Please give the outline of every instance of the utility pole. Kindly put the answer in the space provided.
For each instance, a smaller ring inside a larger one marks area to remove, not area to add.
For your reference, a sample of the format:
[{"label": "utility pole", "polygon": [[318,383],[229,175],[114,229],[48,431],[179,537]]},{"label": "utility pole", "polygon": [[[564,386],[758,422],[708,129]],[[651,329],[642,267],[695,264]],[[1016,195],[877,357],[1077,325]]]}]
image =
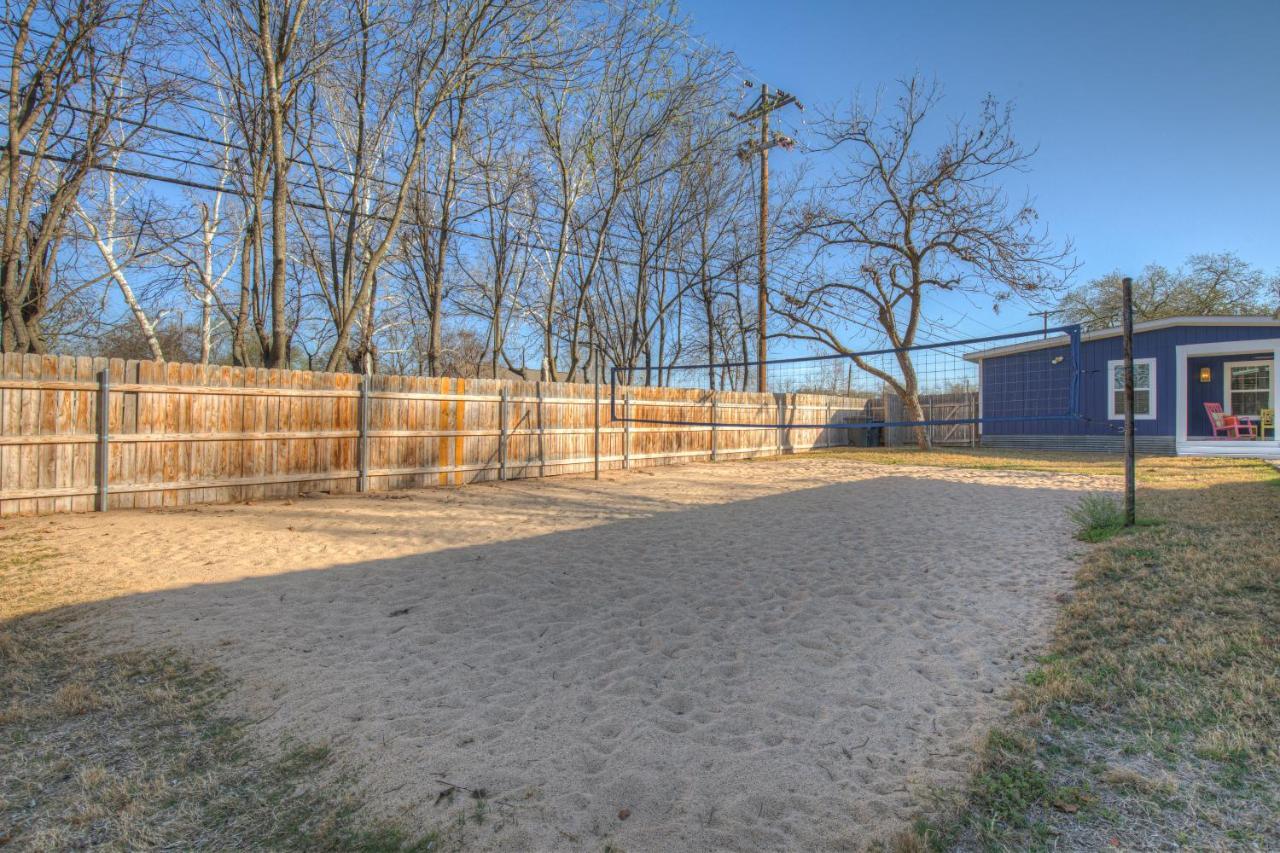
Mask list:
[{"label": "utility pole", "polygon": [[[795,140],[775,132],[771,133],[769,127],[769,113],[791,104],[803,111],[803,107],[793,95],[781,90],[771,93],[767,85],[762,84],[759,97],[747,111],[733,117],[744,123],[759,120],[759,140],[746,140],[739,149],[736,155],[743,160],[757,153],[760,159],[760,206],[758,226],[757,356],[758,360],[758,391],[767,392],[767,329],[768,295],[767,259],[769,177],[768,150],[778,144],[789,149],[795,146]],[[751,86],[750,81],[744,81],[744,85]]]},{"label": "utility pole", "polygon": [[1028,316],[1038,316],[1042,318],[1043,324],[1043,337],[1047,339],[1047,332],[1049,317],[1058,312],[1049,310],[1048,310],[1044,310],[1038,311],[1029,312]]}]

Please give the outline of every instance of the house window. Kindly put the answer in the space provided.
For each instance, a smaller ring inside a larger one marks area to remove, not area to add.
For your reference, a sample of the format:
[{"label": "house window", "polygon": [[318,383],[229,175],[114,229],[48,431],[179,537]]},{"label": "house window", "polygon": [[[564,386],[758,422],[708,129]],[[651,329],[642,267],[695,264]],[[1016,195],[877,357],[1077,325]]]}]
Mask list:
[{"label": "house window", "polygon": [[[1134,359],[1134,420],[1152,420],[1156,418],[1156,358],[1151,358]],[[1124,360],[1108,361],[1109,389],[1108,418],[1114,420],[1124,418]]]},{"label": "house window", "polygon": [[1273,361],[1248,361],[1246,362],[1229,362],[1224,365],[1224,409],[1228,414],[1258,416],[1263,409],[1272,408],[1271,397]]}]

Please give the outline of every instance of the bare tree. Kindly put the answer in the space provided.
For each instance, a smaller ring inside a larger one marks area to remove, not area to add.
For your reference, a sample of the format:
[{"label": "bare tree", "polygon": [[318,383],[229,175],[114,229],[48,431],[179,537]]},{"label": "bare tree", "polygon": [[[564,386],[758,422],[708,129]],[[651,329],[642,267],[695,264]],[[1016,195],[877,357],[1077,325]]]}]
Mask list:
[{"label": "bare tree", "polygon": [[[1024,169],[1034,151],[1021,147],[1012,136],[1011,111],[987,98],[975,123],[954,122],[935,148],[925,148],[926,120],[941,98],[938,86],[914,77],[902,83],[899,97],[887,112],[855,105],[846,116],[824,118],[819,129],[829,149],[844,156],[830,184],[815,194],[787,223],[792,241],[811,250],[816,277],[786,285],[774,309],[793,324],[788,336],[818,343],[839,353],[852,354],[846,340],[850,325],[871,322],[897,352],[897,371],[890,371],[855,356],[857,365],[886,384],[900,397],[910,420],[923,420],[917,375],[909,353],[900,349],[916,344],[924,304],[933,291],[965,291],[985,294],[999,300],[1014,294],[1039,293],[1055,286],[1072,268],[1069,246],[1055,246],[1037,225],[1038,215],[1029,201],[1011,205],[999,181],[1008,173]],[[927,429],[916,428],[917,443],[928,447]]]},{"label": "bare tree", "polygon": [[[1182,266],[1171,270],[1159,264],[1148,265],[1134,281],[1134,317],[1140,321],[1179,316],[1226,315],[1266,315],[1275,311],[1280,305],[1268,303],[1280,294],[1280,276],[1270,275],[1230,253],[1191,255]],[[1057,311],[1066,321],[1080,323],[1092,329],[1115,327],[1121,323],[1121,273],[1113,273],[1090,281],[1081,287],[1066,293],[1057,305]]]},{"label": "bare tree", "polygon": [[222,146],[217,155],[217,180],[210,196],[191,195],[187,209],[192,212],[196,221],[189,231],[195,243],[189,246],[185,235],[168,243],[165,254],[168,264],[176,270],[187,292],[199,306],[200,363],[207,364],[212,359],[214,327],[217,316],[223,316],[229,329],[235,326],[236,320],[224,299],[224,284],[238,265],[245,229],[244,218],[236,216],[230,202],[230,186],[232,182],[232,157],[226,122],[219,120]]},{"label": "bare tree", "polygon": [[[546,33],[555,26],[557,5],[547,0],[513,0],[504,4],[487,0],[460,0],[441,4],[410,4],[406,27],[386,33],[400,51],[389,71],[394,96],[386,99],[394,108],[385,112],[398,143],[394,166],[379,204],[366,214],[367,244],[351,297],[336,318],[336,337],[327,367],[332,370],[346,357],[357,320],[370,310],[377,273],[396,244],[403,223],[420,188],[422,171],[429,166],[431,136],[442,117],[448,117],[448,144],[444,167],[442,214],[435,222],[431,280],[440,281],[452,226],[452,209],[457,148],[463,135],[467,99],[487,86],[489,75],[526,73],[538,66],[545,52],[541,46]],[[355,210],[354,194],[346,208],[349,215]]]},{"label": "bare tree", "polygon": [[[576,376],[602,360],[663,365],[690,351],[737,354],[743,326],[752,322],[732,284],[741,275],[735,206],[747,187],[727,153],[730,60],[712,49],[692,50],[674,5],[646,0],[565,3],[554,0],[394,0],[380,5],[364,0],[192,0],[147,23],[145,0],[22,0],[7,26],[16,46],[3,177],[6,192],[3,299],[0,310],[6,349],[86,348],[107,341],[119,352],[256,365],[362,370],[386,353],[388,366],[433,373],[456,369],[531,372],[541,361],[552,376]],[[147,78],[157,66],[168,69],[159,85]]]},{"label": "bare tree", "polygon": [[515,147],[511,138],[517,131],[507,114],[508,101],[503,100],[482,116],[479,131],[473,137],[467,153],[479,177],[484,238],[478,262],[460,267],[465,278],[458,306],[466,313],[485,322],[487,329],[487,345],[491,377],[498,378],[500,368],[520,373],[526,369],[525,363],[513,364],[507,352],[508,339],[525,288],[531,276],[530,236],[534,230],[532,211],[536,209],[533,198],[534,181],[529,156]]},{"label": "bare tree", "polygon": [[111,168],[101,173],[94,182],[100,185],[100,197],[93,204],[83,195],[74,202],[74,208],[88,239],[97,250],[106,269],[105,275],[115,284],[137,326],[138,332],[148,347],[151,359],[165,361],[165,354],[156,333],[155,322],[141,302],[129,278],[127,267],[142,264],[145,258],[158,250],[148,244],[148,237],[152,235],[152,208],[145,202],[133,206],[131,190],[122,188],[120,179],[113,167],[119,164],[120,152],[118,148],[107,161]]},{"label": "bare tree", "polygon": [[441,367],[442,334],[448,283],[447,267],[454,230],[467,215],[459,213],[459,159],[461,150],[467,146],[466,123],[470,101],[474,96],[470,81],[465,81],[456,97],[444,106],[442,166],[433,181],[432,170],[424,167],[422,177],[411,189],[411,212],[406,224],[405,244],[411,260],[407,267],[413,285],[411,292],[425,319],[426,368],[429,375],[438,375]]},{"label": "bare tree", "polygon": [[41,322],[48,309],[58,253],[84,181],[113,146],[109,135],[118,117],[130,113],[143,122],[164,88],[140,74],[125,74],[128,61],[139,47],[150,12],[148,1],[111,3],[106,0],[28,0],[2,23],[12,44],[7,85],[6,138],[0,170],[2,217],[0,224],[0,350],[7,352],[44,352],[46,347]]},{"label": "bare tree", "polygon": [[[277,147],[293,148],[298,127],[284,116],[313,81],[306,47],[314,47],[313,26],[305,27],[308,0],[276,6],[269,0],[198,0],[189,12],[188,29],[210,76],[210,101],[219,105],[223,113],[214,117],[222,131],[223,151],[235,147],[229,171],[244,225],[239,256],[237,301],[221,305],[231,332],[231,359],[238,366],[257,362],[281,367],[288,351],[286,257],[291,158]],[[306,45],[300,50],[298,41],[306,35]],[[192,99],[198,102],[202,93],[192,93]],[[272,32],[278,32],[283,41],[273,38]]]},{"label": "bare tree", "polygon": [[271,248],[269,289],[270,313],[270,334],[262,339],[264,365],[274,368],[288,366],[290,335],[286,313],[287,242],[290,190],[290,119],[301,93],[306,91],[316,65],[324,52],[317,20],[307,0],[253,0],[251,6],[233,0],[226,5],[228,21],[255,51],[260,67],[261,90],[267,121],[272,188],[270,203]]}]

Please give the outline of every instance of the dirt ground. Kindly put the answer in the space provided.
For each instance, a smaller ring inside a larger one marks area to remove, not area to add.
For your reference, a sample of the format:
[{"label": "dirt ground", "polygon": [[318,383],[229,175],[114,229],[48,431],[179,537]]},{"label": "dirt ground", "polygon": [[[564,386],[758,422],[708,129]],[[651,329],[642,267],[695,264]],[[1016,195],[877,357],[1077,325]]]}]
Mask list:
[{"label": "dirt ground", "polygon": [[962,783],[978,738],[1005,707],[1002,695],[1049,633],[1056,595],[1067,588],[1079,552],[1066,511],[1083,490],[1111,489],[1113,481],[1068,474],[887,467],[832,456],[612,472],[599,482],[576,477],[380,495],[12,521],[9,528],[37,533],[62,555],[54,561],[67,621],[121,647],[177,647],[223,668],[239,686],[228,702],[252,719],[265,744],[286,736],[330,743],[380,813],[423,829],[452,823],[482,807],[487,815],[466,825],[469,850],[854,849],[901,826],[930,787]]}]

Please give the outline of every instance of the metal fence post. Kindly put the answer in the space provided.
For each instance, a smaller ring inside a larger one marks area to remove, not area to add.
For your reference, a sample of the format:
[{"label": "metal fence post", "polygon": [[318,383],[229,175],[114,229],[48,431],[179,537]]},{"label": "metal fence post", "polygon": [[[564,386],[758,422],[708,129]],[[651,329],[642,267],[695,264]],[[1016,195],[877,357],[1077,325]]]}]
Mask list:
[{"label": "metal fence post", "polygon": [[785,395],[776,395],[777,404],[776,408],[777,412],[777,427],[775,439],[776,447],[776,455],[782,455],[783,443],[783,431],[784,417]]},{"label": "metal fence post", "polygon": [[975,448],[978,446],[979,430],[979,421],[981,417],[980,407],[977,396],[971,394],[969,398],[969,412],[975,418],[974,422],[970,425],[970,446]]},{"label": "metal fence post", "polygon": [[499,464],[499,480],[504,482],[507,478],[507,452],[508,430],[508,416],[507,411],[508,393],[505,385],[500,389],[499,402],[499,444],[498,448]]},{"label": "metal fence post", "polygon": [[623,430],[624,434],[623,463],[623,468],[630,468],[631,434],[631,396],[628,390],[624,396],[624,415]]},{"label": "metal fence post", "polygon": [[359,391],[358,416],[358,463],[359,473],[357,487],[358,491],[362,493],[368,491],[369,483],[369,432],[370,410],[369,378],[367,374],[360,377]]},{"label": "metal fence post", "polygon": [[599,366],[594,369],[595,376],[593,402],[593,478],[598,481],[600,474],[600,374]]},{"label": "metal fence post", "polygon": [[110,390],[109,371],[105,368],[98,373],[97,420],[97,451],[96,466],[97,480],[96,511],[105,512],[108,508],[109,486],[109,460]]},{"label": "metal fence post", "polygon": [[544,412],[543,403],[542,383],[540,380],[535,383],[536,401],[536,408],[538,424],[538,434],[539,477],[543,479],[546,475],[545,469],[546,465],[545,454]]},{"label": "metal fence post", "polygon": [[711,395],[710,408],[711,432],[710,443],[711,461],[717,461],[718,457],[717,405],[714,390]]}]

